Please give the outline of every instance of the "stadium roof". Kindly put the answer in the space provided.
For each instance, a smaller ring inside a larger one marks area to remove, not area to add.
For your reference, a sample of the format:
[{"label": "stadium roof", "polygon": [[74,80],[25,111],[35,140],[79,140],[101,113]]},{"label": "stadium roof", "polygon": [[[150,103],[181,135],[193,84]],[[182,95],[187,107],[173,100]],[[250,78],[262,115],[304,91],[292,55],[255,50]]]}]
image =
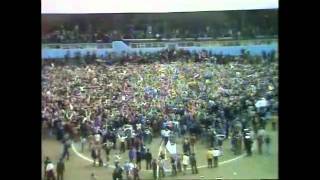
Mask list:
[{"label": "stadium roof", "polygon": [[42,5],[41,10],[42,14],[79,14],[102,13],[154,13],[177,12],[209,11],[236,10],[264,9],[278,9],[278,0],[41,0]]}]

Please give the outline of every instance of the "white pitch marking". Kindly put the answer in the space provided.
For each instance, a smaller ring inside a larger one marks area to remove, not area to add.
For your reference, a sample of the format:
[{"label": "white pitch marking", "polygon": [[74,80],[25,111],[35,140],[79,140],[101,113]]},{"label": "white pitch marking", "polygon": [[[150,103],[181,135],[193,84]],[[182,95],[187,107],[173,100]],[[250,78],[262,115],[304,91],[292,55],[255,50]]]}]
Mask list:
[{"label": "white pitch marking", "polygon": [[[72,149],[75,153],[76,155],[85,160],[91,162],[93,162],[93,160],[85,156],[78,152],[74,146],[74,144],[72,144]],[[232,159],[231,159],[224,161],[220,162],[219,165],[221,165],[229,163],[237,160],[244,157],[246,155],[244,154],[243,154],[239,156]],[[159,157],[162,148],[162,144],[161,142],[159,149],[158,155]],[[204,166],[200,166],[197,168],[203,168],[208,166],[206,165],[202,165]],[[107,167],[116,168],[114,167],[116,166],[110,165]],[[157,165],[157,172],[159,172],[159,168]],[[141,171],[152,171],[150,170],[144,170],[144,169]],[[171,170],[169,170],[166,172],[171,172]],[[191,168],[188,168],[186,169],[191,170]],[[254,144],[253,142],[253,148],[254,146],[255,142]],[[106,165],[104,162],[104,166]],[[253,149],[255,149],[254,147]]]}]

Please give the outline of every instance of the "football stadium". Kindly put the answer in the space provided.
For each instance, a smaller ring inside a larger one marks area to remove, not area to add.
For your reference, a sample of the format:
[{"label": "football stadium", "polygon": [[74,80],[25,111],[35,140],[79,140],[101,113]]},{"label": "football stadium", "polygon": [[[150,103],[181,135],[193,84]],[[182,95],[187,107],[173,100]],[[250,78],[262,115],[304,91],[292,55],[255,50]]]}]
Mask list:
[{"label": "football stadium", "polygon": [[78,180],[99,179],[218,179],[278,179],[278,9],[261,9],[255,10],[206,11],[202,12],[70,14],[42,14],[42,163],[42,177],[47,180],[56,179]]}]

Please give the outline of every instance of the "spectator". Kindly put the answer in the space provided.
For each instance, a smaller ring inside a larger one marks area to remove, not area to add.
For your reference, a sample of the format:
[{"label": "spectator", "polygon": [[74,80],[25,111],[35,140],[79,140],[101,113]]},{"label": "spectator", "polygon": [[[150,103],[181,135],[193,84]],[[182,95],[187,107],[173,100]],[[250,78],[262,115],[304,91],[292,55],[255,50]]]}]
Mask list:
[{"label": "spectator", "polygon": [[154,180],[158,179],[157,178],[157,160],[155,159],[153,159],[151,163],[153,174],[153,176]]},{"label": "spectator", "polygon": [[177,168],[178,172],[181,173],[182,172],[182,168],[181,159],[182,159],[180,154],[177,154],[176,158]]},{"label": "spectator", "polygon": [[192,153],[190,156],[190,161],[192,172],[192,174],[198,174],[198,170],[195,156],[195,153]]},{"label": "spectator", "polygon": [[107,167],[110,159],[109,155],[110,157],[110,153],[112,146],[113,148],[113,143],[109,141],[108,140],[105,144],[104,142],[104,146],[103,146],[105,151],[106,157],[106,159]]},{"label": "spectator", "polygon": [[159,176],[164,177],[165,177],[165,159],[160,158],[159,161]]},{"label": "spectator", "polygon": [[91,150],[91,156],[93,160],[93,166],[95,166],[96,162],[96,161],[98,157],[97,149],[93,147]]},{"label": "spectator", "polygon": [[81,152],[83,153],[84,152],[84,148],[86,143],[86,138],[85,137],[81,137]]},{"label": "spectator", "polygon": [[129,151],[129,158],[130,162],[132,162],[136,160],[136,149],[135,148],[131,148]]},{"label": "spectator", "polygon": [[160,157],[159,155],[160,159],[165,159],[165,154],[163,150],[160,152]]},{"label": "spectator", "polygon": [[172,155],[171,160],[172,172],[172,176],[176,176],[177,174],[177,167],[176,160]]},{"label": "spectator", "polygon": [[99,149],[98,153],[99,151],[98,156],[98,161],[99,167],[103,167],[104,163],[103,165],[103,161],[101,157],[101,152]]},{"label": "spectator", "polygon": [[57,171],[56,169],[57,173],[57,180],[63,180],[64,178],[63,179],[65,170],[65,165],[63,159],[62,160],[61,158],[57,164]]},{"label": "spectator", "polygon": [[213,148],[209,148],[209,150],[207,152],[207,156],[208,168],[212,168],[213,156]]},{"label": "spectator", "polygon": [[146,170],[151,169],[151,165],[152,155],[150,151],[149,150],[148,148],[147,151],[145,155],[146,163]]},{"label": "spectator", "polygon": [[46,179],[49,180],[55,180],[54,165],[49,159],[47,166],[46,167]]},{"label": "spectator", "polygon": [[220,156],[220,152],[219,148],[215,148],[213,151],[213,157],[214,163],[214,167],[218,167],[218,157]]},{"label": "spectator", "polygon": [[246,152],[247,152],[247,156],[251,156],[252,154],[252,145],[253,141],[251,136],[250,133],[251,132],[246,132],[248,133],[245,133],[244,137],[244,141]]},{"label": "spectator", "polygon": [[190,148],[190,144],[188,140],[189,139],[185,139],[183,145],[183,152],[184,154],[189,153],[191,153]]},{"label": "spectator", "polygon": [[192,135],[190,138],[190,143],[192,150],[192,152],[194,152],[194,148],[196,141],[196,136],[197,135],[193,134]]},{"label": "spectator", "polygon": [[139,168],[137,164],[135,164],[133,170],[133,174],[134,180],[140,180],[139,172]]},{"label": "spectator", "polygon": [[265,138],[265,130],[261,127],[258,131],[257,137],[258,151],[259,154],[262,154],[262,148],[263,142]]},{"label": "spectator", "polygon": [[276,118],[273,118],[272,121],[272,130],[275,131],[276,129]]},{"label": "spectator", "polygon": [[168,128],[167,126],[162,132],[163,140],[165,145],[166,145],[169,139],[170,132],[171,132]]},{"label": "spectator", "polygon": [[116,165],[116,166],[113,172],[113,180],[122,180],[122,171],[123,171],[121,167],[117,164]]},{"label": "spectator", "polygon": [[271,139],[269,135],[266,135],[265,139],[264,143],[265,141],[266,147],[266,154],[269,155],[270,155],[270,149],[271,145],[270,147]]},{"label": "spectator", "polygon": [[69,138],[67,138],[64,143],[63,146],[63,151],[62,158],[64,159],[66,156],[67,160],[69,160],[70,152],[69,154],[69,149],[71,146],[71,139]]},{"label": "spectator", "polygon": [[185,175],[187,170],[187,166],[188,166],[190,161],[189,158],[188,154],[185,153],[183,156],[182,160],[183,168],[183,175]]},{"label": "spectator", "polygon": [[50,159],[47,155],[44,162],[44,175],[46,178],[47,174],[47,170],[45,169],[47,169],[47,165],[52,161]]},{"label": "spectator", "polygon": [[142,161],[141,153],[142,152],[138,151],[136,153],[136,163],[139,169],[141,169],[141,159]]},{"label": "spectator", "polygon": [[119,135],[120,145],[120,152],[123,153],[125,152],[125,141],[126,137],[122,136]]},{"label": "spectator", "polygon": [[126,174],[126,178],[129,179],[129,173],[131,168],[130,165],[129,161],[126,161],[124,165],[124,170]]}]

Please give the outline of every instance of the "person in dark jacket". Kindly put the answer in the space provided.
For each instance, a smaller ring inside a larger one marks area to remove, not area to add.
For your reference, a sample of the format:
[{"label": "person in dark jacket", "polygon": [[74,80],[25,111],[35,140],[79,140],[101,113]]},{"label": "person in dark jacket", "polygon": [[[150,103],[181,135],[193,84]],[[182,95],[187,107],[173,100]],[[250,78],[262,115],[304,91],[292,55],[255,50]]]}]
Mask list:
[{"label": "person in dark jacket", "polygon": [[57,170],[56,168],[57,174],[57,180],[63,180],[63,177],[65,169],[65,165],[63,159],[60,159],[58,163],[57,164]]},{"label": "person in dark jacket", "polygon": [[276,118],[273,118],[271,122],[272,124],[272,130],[275,131],[276,131]]},{"label": "person in dark jacket", "polygon": [[56,123],[56,133],[57,131],[56,136],[56,138],[59,142],[60,141],[62,140],[64,135],[64,131],[63,127],[61,123],[61,120],[55,121]]},{"label": "person in dark jacket", "polygon": [[110,157],[110,153],[112,146],[113,148],[113,143],[109,141],[107,141],[104,145],[103,143],[103,147],[105,151],[106,159],[107,167],[110,159],[109,155]]},{"label": "person in dark jacket", "polygon": [[119,136],[120,144],[120,152],[123,153],[125,152],[125,143],[126,137],[124,136]]},{"label": "person in dark jacket", "polygon": [[185,139],[184,143],[183,144],[183,153],[185,154],[189,154],[191,150],[189,141],[187,140],[189,139]]},{"label": "person in dark jacket", "polygon": [[197,163],[196,162],[195,153],[192,153],[190,157],[190,161],[192,172],[192,174],[198,174]]},{"label": "person in dark jacket", "polygon": [[182,158],[180,154],[177,154],[176,159],[177,169],[180,174],[182,171],[182,167],[181,160]]},{"label": "person in dark jacket", "polygon": [[65,158],[65,156],[68,161],[70,156],[69,149],[71,146],[71,139],[68,138],[68,140],[67,138],[63,144],[63,152],[62,157]]},{"label": "person in dark jacket", "polygon": [[266,154],[269,155],[270,153],[270,147],[271,139],[269,135],[266,135],[265,139],[264,143],[265,141],[266,147]]},{"label": "person in dark jacket", "polygon": [[142,152],[138,151],[136,153],[136,163],[139,169],[141,169],[141,159],[142,161],[141,153]]},{"label": "person in dark jacket", "polygon": [[145,155],[146,163],[146,170],[151,169],[152,154],[150,152],[148,148],[147,151]]},{"label": "person in dark jacket", "polygon": [[95,166],[97,158],[98,158],[97,150],[94,148],[92,148],[91,152],[91,156],[93,160],[93,166]]},{"label": "person in dark jacket", "polygon": [[113,172],[113,180],[122,180],[122,172],[123,170],[118,164],[114,165],[116,166]]},{"label": "person in dark jacket", "polygon": [[257,138],[258,152],[260,154],[262,154],[262,149],[264,141],[264,137],[258,133]]},{"label": "person in dark jacket", "polygon": [[253,143],[252,139],[249,135],[245,135],[244,138],[244,143],[247,154],[247,156],[251,156],[252,154],[252,149],[251,151],[252,143]]},{"label": "person in dark jacket", "polygon": [[192,152],[194,152],[194,148],[196,141],[196,135],[193,133],[190,138],[190,144],[192,148]]}]

